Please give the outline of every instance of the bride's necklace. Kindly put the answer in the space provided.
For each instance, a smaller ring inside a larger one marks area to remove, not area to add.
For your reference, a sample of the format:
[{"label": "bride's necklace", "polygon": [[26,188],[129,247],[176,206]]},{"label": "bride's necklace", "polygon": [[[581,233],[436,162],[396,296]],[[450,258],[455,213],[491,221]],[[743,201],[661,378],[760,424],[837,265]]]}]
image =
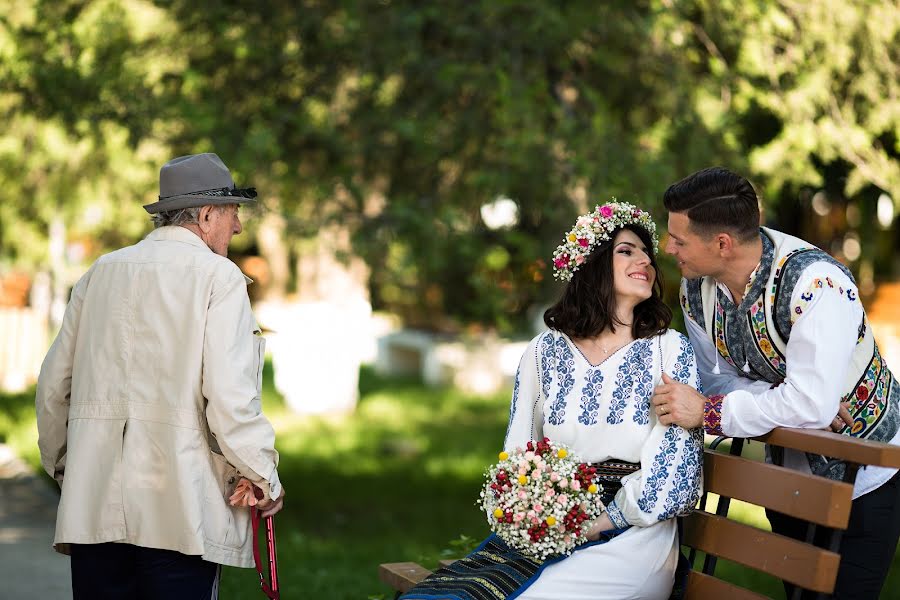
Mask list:
[{"label": "bride's necklace", "polygon": [[628,339],[623,342],[611,345],[607,347],[597,340],[590,340],[589,343],[597,349],[601,351],[604,356],[608,356],[613,353],[625,346],[633,341],[632,339]]}]

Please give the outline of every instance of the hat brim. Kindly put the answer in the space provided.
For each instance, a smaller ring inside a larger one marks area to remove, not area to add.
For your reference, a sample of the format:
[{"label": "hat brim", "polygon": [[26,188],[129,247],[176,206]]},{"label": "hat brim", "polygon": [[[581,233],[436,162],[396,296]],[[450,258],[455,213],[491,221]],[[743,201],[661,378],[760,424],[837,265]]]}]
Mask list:
[{"label": "hat brim", "polygon": [[146,211],[151,214],[187,208],[199,207],[209,205],[220,205],[254,203],[257,201],[253,198],[247,198],[239,196],[219,196],[197,195],[183,195],[168,198],[143,206]]}]

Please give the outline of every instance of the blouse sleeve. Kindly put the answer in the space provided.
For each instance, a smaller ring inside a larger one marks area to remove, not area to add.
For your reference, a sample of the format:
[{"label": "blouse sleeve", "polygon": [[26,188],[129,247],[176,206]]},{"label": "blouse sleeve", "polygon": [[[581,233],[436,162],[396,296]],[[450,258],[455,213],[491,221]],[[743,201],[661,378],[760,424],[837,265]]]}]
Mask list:
[{"label": "blouse sleeve", "polygon": [[545,332],[532,340],[521,357],[515,380],[510,410],[509,422],[503,448],[508,451],[525,446],[528,441],[542,439],[543,414],[542,410],[545,394],[542,390],[539,365],[542,345],[548,343],[550,332]]},{"label": "blouse sleeve", "polygon": [[[641,450],[641,469],[623,479],[623,485],[606,509],[613,524],[618,528],[630,526],[649,526],[659,521],[691,513],[702,493],[702,465],[704,436],[702,429],[687,430],[676,425],[666,426],[658,422],[656,414],[651,411],[652,429]],[[696,388],[698,383],[695,357],[689,341],[684,335],[670,330],[661,340],[663,369],[671,378]]]}]

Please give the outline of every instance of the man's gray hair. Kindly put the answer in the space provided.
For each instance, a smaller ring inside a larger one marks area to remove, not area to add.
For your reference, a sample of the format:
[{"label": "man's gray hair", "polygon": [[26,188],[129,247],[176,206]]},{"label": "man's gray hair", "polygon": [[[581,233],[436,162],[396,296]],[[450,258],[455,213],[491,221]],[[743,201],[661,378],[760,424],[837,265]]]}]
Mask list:
[{"label": "man's gray hair", "polygon": [[199,218],[201,207],[190,207],[186,208],[156,213],[152,215],[152,220],[156,229],[165,226],[177,226],[190,224],[199,222]]}]

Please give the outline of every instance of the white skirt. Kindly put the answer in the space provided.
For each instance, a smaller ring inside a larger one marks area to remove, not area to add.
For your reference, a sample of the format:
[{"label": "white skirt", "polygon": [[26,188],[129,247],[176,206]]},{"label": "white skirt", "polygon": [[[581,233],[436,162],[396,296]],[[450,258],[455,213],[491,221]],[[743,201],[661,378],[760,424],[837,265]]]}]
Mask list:
[{"label": "white skirt", "polygon": [[518,596],[516,600],[667,600],[671,594],[678,557],[677,528],[674,518],[646,527],[633,527],[606,543],[579,550],[560,562],[547,566],[540,574],[537,580]]}]

